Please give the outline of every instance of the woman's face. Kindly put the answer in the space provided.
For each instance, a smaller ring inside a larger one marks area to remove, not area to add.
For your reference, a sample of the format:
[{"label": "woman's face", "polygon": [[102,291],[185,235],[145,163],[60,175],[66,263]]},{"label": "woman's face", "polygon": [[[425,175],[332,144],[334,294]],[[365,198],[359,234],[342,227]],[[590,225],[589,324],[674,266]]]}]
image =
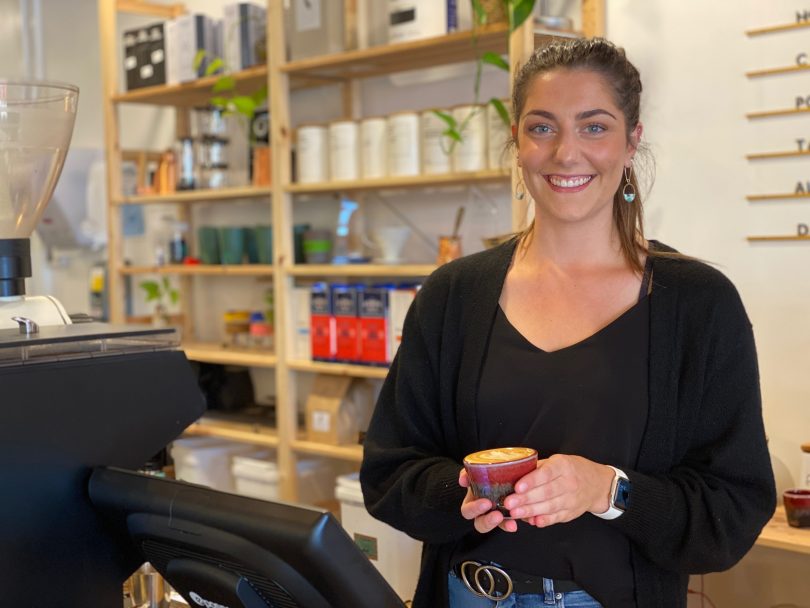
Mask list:
[{"label": "woman's face", "polygon": [[615,102],[608,83],[601,74],[587,69],[557,69],[536,76],[529,86],[517,129],[518,164],[521,168],[526,188],[536,202],[536,214],[540,219],[574,222],[612,213],[613,196],[623,178],[623,168],[629,167],[641,134],[641,125],[636,126],[628,139],[625,117]]}]

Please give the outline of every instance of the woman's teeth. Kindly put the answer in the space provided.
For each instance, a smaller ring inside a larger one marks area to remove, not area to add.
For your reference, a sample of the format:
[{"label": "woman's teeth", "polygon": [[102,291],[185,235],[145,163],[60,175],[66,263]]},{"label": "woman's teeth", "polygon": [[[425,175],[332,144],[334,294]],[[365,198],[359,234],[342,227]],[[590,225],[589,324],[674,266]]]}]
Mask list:
[{"label": "woman's teeth", "polygon": [[551,176],[547,179],[555,186],[568,188],[577,187],[585,184],[591,180],[593,176],[585,176],[566,179],[554,176]]}]

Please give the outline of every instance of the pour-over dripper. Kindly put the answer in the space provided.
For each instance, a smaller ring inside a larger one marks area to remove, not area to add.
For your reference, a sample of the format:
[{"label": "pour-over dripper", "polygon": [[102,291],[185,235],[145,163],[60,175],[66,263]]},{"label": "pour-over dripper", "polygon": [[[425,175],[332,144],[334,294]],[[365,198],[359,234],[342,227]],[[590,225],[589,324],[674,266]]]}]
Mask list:
[{"label": "pour-over dripper", "polygon": [[73,85],[43,82],[15,82],[0,80],[0,297],[17,296],[25,294],[25,278],[31,276],[30,245],[29,238],[50,199],[59,177],[70,142],[77,108],[78,88]]}]

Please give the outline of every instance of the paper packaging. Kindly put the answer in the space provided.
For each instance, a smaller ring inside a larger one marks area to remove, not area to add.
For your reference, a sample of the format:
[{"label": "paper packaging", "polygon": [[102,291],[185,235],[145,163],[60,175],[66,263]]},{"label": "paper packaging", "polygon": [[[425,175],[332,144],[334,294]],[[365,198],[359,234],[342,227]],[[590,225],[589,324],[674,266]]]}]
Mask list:
[{"label": "paper packaging", "polygon": [[312,356],[311,345],[311,332],[310,325],[311,303],[311,291],[309,287],[293,287],[292,294],[292,312],[294,328],[293,351],[295,359],[306,360],[310,360]]},{"label": "paper packaging", "polygon": [[346,441],[347,437],[341,436],[339,420],[341,405],[352,381],[351,377],[322,374],[318,374],[315,378],[313,385],[306,402],[306,420],[307,436],[309,440],[336,445]]},{"label": "paper packaging", "polygon": [[223,12],[223,52],[222,57],[228,69],[232,71],[243,70],[258,64],[262,61],[259,51],[261,47],[266,46],[266,10],[263,6],[249,2],[239,2],[225,5]]},{"label": "paper packaging", "polygon": [[375,286],[363,290],[360,295],[359,309],[360,325],[360,340],[361,362],[365,364],[384,366],[389,362],[389,351],[390,353],[388,326],[388,312],[389,293],[393,287]]},{"label": "paper packaging", "polygon": [[405,318],[408,310],[415,297],[418,287],[417,285],[410,285],[400,287],[390,291],[389,296],[388,328],[389,340],[389,353],[388,358],[389,362],[393,361],[402,339],[402,334]]},{"label": "paper packaging", "polygon": [[289,33],[287,38],[289,59],[293,61],[309,57],[342,52],[346,49],[344,25],[344,0],[290,0],[285,3],[285,31]]},{"label": "paper packaging", "polygon": [[402,42],[444,35],[449,32],[471,29],[472,25],[472,12],[471,3],[467,0],[389,0],[388,5],[389,24],[388,29],[389,43]]},{"label": "paper packaging", "polygon": [[320,361],[334,361],[336,353],[336,340],[335,319],[332,310],[329,286],[324,283],[319,283],[312,286],[311,291],[310,320],[311,342],[311,355],[313,360]]},{"label": "paper packaging", "polygon": [[[189,14],[177,18],[166,23],[167,75],[167,84],[175,84],[194,80],[199,77],[203,76],[209,63],[216,54],[217,47],[214,20],[204,14]],[[205,50],[207,54],[197,70],[193,69],[195,56],[199,50]]]},{"label": "paper packaging", "polygon": [[124,51],[124,64],[126,75],[126,83],[127,91],[143,87],[161,85],[166,83],[166,56],[164,23],[156,23],[144,27],[125,31],[123,35]]},{"label": "paper packaging", "polygon": [[358,307],[359,293],[362,292],[362,287],[339,284],[330,285],[332,309],[335,321],[335,361],[354,363],[360,361],[361,356],[359,335],[360,321],[358,315]]}]

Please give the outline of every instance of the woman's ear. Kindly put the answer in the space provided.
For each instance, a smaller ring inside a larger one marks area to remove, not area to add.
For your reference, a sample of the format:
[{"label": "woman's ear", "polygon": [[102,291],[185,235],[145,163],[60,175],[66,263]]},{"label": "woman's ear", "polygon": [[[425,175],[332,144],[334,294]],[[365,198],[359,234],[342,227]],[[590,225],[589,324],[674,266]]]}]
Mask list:
[{"label": "woman's ear", "polygon": [[643,124],[639,121],[633,130],[631,131],[628,144],[628,148],[630,152],[635,153],[640,143],[642,137],[643,131]]}]

